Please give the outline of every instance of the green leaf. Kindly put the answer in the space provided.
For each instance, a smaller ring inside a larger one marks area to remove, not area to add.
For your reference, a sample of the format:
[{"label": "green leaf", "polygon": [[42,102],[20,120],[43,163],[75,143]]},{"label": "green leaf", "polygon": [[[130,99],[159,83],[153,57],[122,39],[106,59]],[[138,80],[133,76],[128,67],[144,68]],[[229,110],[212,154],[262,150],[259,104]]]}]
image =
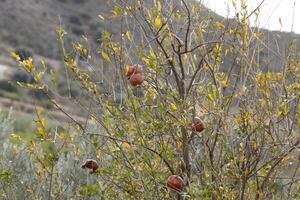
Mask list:
[{"label": "green leaf", "polygon": [[119,15],[121,15],[123,12],[122,8],[118,6],[115,6],[114,9],[115,13]]},{"label": "green leaf", "polygon": [[156,58],[156,56],[152,48],[151,48],[149,52],[151,57],[152,58]]},{"label": "green leaf", "polygon": [[56,84],[56,74],[54,70],[52,69],[50,70],[51,82],[54,87]]}]

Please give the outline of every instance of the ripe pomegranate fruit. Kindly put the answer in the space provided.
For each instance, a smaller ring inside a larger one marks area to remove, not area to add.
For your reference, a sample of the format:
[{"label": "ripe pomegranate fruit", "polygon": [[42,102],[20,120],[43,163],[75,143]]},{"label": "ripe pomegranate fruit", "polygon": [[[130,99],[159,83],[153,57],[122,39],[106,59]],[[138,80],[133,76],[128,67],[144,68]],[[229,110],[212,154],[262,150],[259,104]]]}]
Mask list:
[{"label": "ripe pomegranate fruit", "polygon": [[127,77],[128,81],[131,77],[132,76],[135,74],[139,74],[142,73],[142,67],[140,65],[136,65],[134,66],[133,66],[126,68],[125,75]]},{"label": "ripe pomegranate fruit", "polygon": [[204,126],[201,120],[197,117],[195,117],[190,124],[191,127],[193,131],[200,132],[204,130]]},{"label": "ripe pomegranate fruit", "polygon": [[179,192],[183,190],[184,186],[184,182],[182,178],[180,176],[176,175],[172,175],[168,177],[167,182],[167,187],[171,189],[172,191]]},{"label": "ripe pomegranate fruit", "polygon": [[143,77],[141,73],[137,73],[139,74],[134,74],[130,77],[129,81],[132,86],[136,87],[140,86],[143,82]]},{"label": "ripe pomegranate fruit", "polygon": [[89,160],[86,160],[85,164],[82,165],[82,168],[87,168],[92,170],[91,173],[95,173],[95,172],[98,168],[99,167],[97,162],[96,161],[92,159],[87,159]]}]

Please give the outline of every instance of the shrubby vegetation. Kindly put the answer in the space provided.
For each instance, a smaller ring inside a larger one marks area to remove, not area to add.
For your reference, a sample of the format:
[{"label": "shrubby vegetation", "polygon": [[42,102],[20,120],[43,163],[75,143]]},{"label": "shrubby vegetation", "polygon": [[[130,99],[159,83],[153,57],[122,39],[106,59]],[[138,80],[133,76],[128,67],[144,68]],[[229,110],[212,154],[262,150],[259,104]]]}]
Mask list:
[{"label": "shrubby vegetation", "polygon": [[[1,141],[0,144],[1,149],[0,160],[0,170],[1,196],[5,199],[37,199],[48,199],[49,195],[49,187],[53,187],[53,193],[57,198],[66,199],[73,198],[76,193],[80,194],[85,192],[87,183],[96,182],[95,177],[90,177],[77,166],[81,164],[80,162],[84,157],[79,157],[75,150],[66,146],[66,149],[71,150],[68,152],[60,151],[59,156],[57,153],[58,151],[52,142],[40,140],[38,148],[35,143],[26,141],[18,135],[13,134],[13,121],[10,114],[8,116],[1,113],[0,126],[1,133],[0,137]],[[85,143],[78,140],[76,146],[88,149]],[[72,133],[68,133],[68,139],[73,138]],[[61,137],[62,132],[58,132],[58,137]],[[54,174],[59,174],[59,176],[55,176]],[[35,137],[39,137],[38,133]],[[96,193],[99,193],[97,189]]]},{"label": "shrubby vegetation", "polygon": [[[53,89],[56,80],[52,73],[51,84],[47,78],[44,63],[36,66],[30,58],[24,61],[15,53],[11,53],[22,68],[35,79],[35,83],[19,83],[23,87],[42,91],[46,94],[53,92],[49,98],[55,107],[63,113],[71,122],[59,130],[47,128],[47,122],[41,110],[35,112],[36,126],[35,137],[29,141],[13,135],[3,143],[4,152],[1,156],[1,194],[4,198],[17,199],[19,194],[23,194],[30,199],[78,199],[86,197],[98,199],[288,199],[299,199],[299,148],[300,144],[299,131],[300,118],[299,95],[300,69],[298,51],[292,41],[286,49],[286,56],[281,58],[284,62],[280,69],[271,72],[267,66],[261,64],[260,51],[266,47],[263,34],[259,29],[249,27],[249,20],[258,10],[248,14],[246,2],[242,1],[243,8],[234,20],[219,21],[208,16],[200,16],[202,9],[198,4],[183,0],[179,1],[166,1],[152,0],[150,1],[122,1],[114,7],[110,20],[117,20],[121,22],[120,35],[103,32],[98,53],[94,54],[89,44],[89,38],[82,36],[82,41],[74,41],[72,50],[65,48],[66,33],[61,26],[57,28],[58,39],[62,48],[65,65],[72,75],[70,78],[81,87],[80,98],[69,98],[69,104],[81,108],[80,119],[70,113],[60,105]],[[185,187],[176,193],[165,185],[169,175],[178,175],[183,179]],[[91,173],[81,167],[87,158],[98,161],[97,173]],[[110,70],[97,70],[99,53],[105,63],[109,64]],[[109,89],[107,92],[99,92],[99,72]],[[135,72],[128,73],[137,62],[143,67],[134,81]],[[201,132],[191,122],[195,117],[199,117],[204,128]]]}]

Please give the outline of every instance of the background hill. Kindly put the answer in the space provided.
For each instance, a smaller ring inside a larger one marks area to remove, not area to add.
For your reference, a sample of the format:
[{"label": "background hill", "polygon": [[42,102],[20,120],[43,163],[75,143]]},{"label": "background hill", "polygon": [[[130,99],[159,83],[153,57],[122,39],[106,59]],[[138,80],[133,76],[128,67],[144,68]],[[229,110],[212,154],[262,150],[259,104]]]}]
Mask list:
[{"label": "background hill", "polygon": [[[3,54],[8,46],[13,49],[20,48],[24,48],[36,54],[51,58],[57,59],[59,54],[58,46],[56,40],[55,28],[60,24],[68,31],[68,40],[74,40],[79,39],[82,34],[86,34],[92,38],[95,45],[97,45],[97,40],[100,36],[103,30],[107,30],[113,33],[117,33],[119,28],[118,23],[105,22],[97,16],[100,15],[107,17],[111,16],[112,2],[108,0],[28,0],[24,1],[18,0],[0,0],[0,12],[1,16],[0,25],[0,52]],[[265,30],[266,41],[265,44],[265,50],[263,50],[263,56],[271,56],[274,63],[267,63],[274,67],[281,63],[279,56],[283,54],[289,40],[300,38],[298,34],[279,32],[273,32]],[[209,15],[221,21],[226,20],[205,8],[203,8],[203,15]],[[298,46],[300,47],[299,41]]]},{"label": "background hill", "polygon": [[97,16],[100,14],[104,16],[109,15],[111,10],[109,0],[28,0],[24,1],[18,0],[0,0],[0,7],[1,18],[0,23],[0,36],[1,44],[15,48],[20,47],[28,49],[36,53],[46,57],[57,58],[58,54],[58,50],[56,40],[55,28],[60,24],[68,31],[70,39],[78,39],[82,34],[86,34],[92,37],[96,41],[99,37],[103,29],[115,30],[113,25],[105,25],[101,19]]}]

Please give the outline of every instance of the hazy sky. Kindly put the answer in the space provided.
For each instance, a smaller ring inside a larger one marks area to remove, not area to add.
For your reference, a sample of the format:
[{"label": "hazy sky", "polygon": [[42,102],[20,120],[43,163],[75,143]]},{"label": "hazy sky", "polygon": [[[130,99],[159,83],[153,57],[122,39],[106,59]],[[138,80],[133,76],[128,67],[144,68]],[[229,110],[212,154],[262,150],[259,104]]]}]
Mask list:
[{"label": "hazy sky", "polygon": [[[265,28],[273,30],[292,31],[293,17],[294,19],[293,31],[300,34],[300,21],[299,23],[300,15],[300,0],[265,0],[260,10],[260,21],[259,26]],[[227,17],[225,16],[233,17],[235,14],[235,10],[233,7],[232,0],[203,0],[206,5],[211,9],[221,15]],[[263,0],[248,0],[248,8],[250,11],[256,8]],[[240,0],[236,0],[239,6]],[[280,18],[282,23],[280,25]]]}]

